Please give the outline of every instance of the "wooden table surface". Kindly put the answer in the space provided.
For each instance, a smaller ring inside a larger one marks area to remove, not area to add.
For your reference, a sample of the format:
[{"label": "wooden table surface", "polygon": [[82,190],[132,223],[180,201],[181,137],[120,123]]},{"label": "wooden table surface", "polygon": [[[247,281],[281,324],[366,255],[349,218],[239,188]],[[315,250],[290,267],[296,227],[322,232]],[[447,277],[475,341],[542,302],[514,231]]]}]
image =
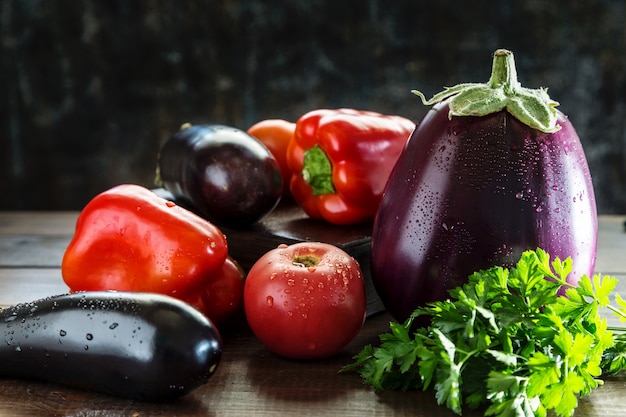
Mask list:
[{"label": "wooden table surface", "polygon": [[[0,417],[75,416],[223,416],[382,416],[453,417],[453,413],[437,405],[432,392],[392,392],[379,394],[363,384],[357,374],[337,374],[366,343],[376,343],[378,334],[387,331],[390,318],[385,312],[368,318],[360,336],[341,353],[331,358],[318,361],[292,361],[277,357],[258,342],[243,321],[229,329],[221,329],[224,337],[224,355],[217,372],[205,386],[172,403],[160,404],[144,403],[76,390],[52,384],[0,378]],[[67,292],[59,271],[62,255],[72,235],[77,213],[73,212],[0,212],[0,307]],[[599,247],[596,271],[616,276],[620,281],[618,292],[626,297],[626,234],[623,229],[626,216],[600,216]],[[606,379],[605,385],[581,400],[575,416],[616,417],[626,416],[626,375]],[[464,413],[465,416],[479,416],[481,413]]]}]

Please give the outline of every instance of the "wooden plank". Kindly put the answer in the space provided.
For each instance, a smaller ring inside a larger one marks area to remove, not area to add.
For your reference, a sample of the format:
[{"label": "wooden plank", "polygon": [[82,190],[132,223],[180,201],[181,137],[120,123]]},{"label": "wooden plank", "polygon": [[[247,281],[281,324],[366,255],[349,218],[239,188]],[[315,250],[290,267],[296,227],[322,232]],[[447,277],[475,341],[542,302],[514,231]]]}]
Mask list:
[{"label": "wooden plank", "polygon": [[78,212],[72,211],[45,212],[37,211],[0,211],[0,236],[5,235],[58,235],[69,236],[73,235]]},{"label": "wooden plank", "polygon": [[[224,355],[217,372],[206,385],[177,401],[163,404],[144,403],[66,388],[58,385],[27,381],[0,379],[0,415],[16,417],[41,417],[54,415],[109,416],[209,416],[232,417],[246,416],[259,417],[292,416],[304,417],[326,415],[349,417],[387,416],[438,417],[454,417],[455,415],[444,407],[437,405],[433,392],[391,392],[377,393],[363,383],[355,373],[340,374],[336,371],[351,361],[351,356],[355,354],[366,344],[375,342],[379,333],[387,331],[389,317],[384,314],[370,320],[359,336],[345,351],[334,357],[317,361],[296,361],[279,358],[261,345],[246,327],[240,327],[224,334]],[[625,377],[608,378],[606,384],[581,400],[575,415],[579,417],[623,417],[626,413],[626,404],[623,400]],[[465,417],[479,417],[484,413],[464,411]]]},{"label": "wooden plank", "polygon": [[[351,357],[360,351],[365,344],[375,342],[379,333],[388,330],[389,316],[381,315],[372,319],[353,343],[343,352],[333,357],[316,361],[298,361],[283,359],[271,353],[258,341],[244,324],[224,332],[224,355],[217,371],[207,384],[178,401],[163,404],[143,403],[31,381],[0,379],[0,414],[15,417],[40,417],[54,415],[109,416],[209,416],[232,417],[249,416],[256,417],[299,416],[303,417],[326,415],[349,417],[381,416],[452,417],[452,413],[437,404],[432,392],[391,392],[378,395],[370,388],[364,385],[355,373],[338,374],[338,369],[351,362]],[[463,416],[478,417],[481,413],[473,412]]]},{"label": "wooden plank", "polygon": [[[247,269],[266,251],[282,243],[295,243],[303,239],[327,241],[331,236],[335,239],[334,244],[340,246],[358,260],[366,274],[366,286],[368,297],[368,308],[371,314],[383,311],[383,306],[374,289],[369,272],[369,239],[362,226],[348,238],[342,235],[336,236],[333,228],[325,230],[316,226],[317,222],[305,219],[302,213],[289,207],[279,216],[271,216],[251,231],[226,230],[231,248],[231,255]],[[63,254],[70,240],[77,214],[76,212],[1,212],[0,220],[0,267],[60,267]],[[626,273],[626,239],[623,239],[625,216],[601,216],[599,225],[598,254],[596,272],[612,275]]]},{"label": "wooden plank", "polygon": [[0,267],[22,267],[31,268],[36,267],[61,268],[62,258],[71,238],[70,236],[43,235],[9,235],[0,237]]},{"label": "wooden plank", "polygon": [[[243,320],[221,330],[224,341],[224,355],[218,371],[208,384],[176,402],[163,404],[142,403],[67,388],[53,384],[0,378],[0,416],[39,417],[55,415],[108,416],[242,416],[315,416],[329,414],[346,417],[371,416],[454,417],[453,413],[437,404],[432,392],[387,392],[378,394],[363,384],[356,374],[337,374],[365,344],[377,342],[378,334],[388,331],[391,318],[387,313],[380,313],[369,318],[356,340],[337,356],[317,361],[297,361],[282,359],[268,351],[254,336]],[[14,216],[0,213],[0,258],[11,264],[0,268],[0,307],[67,292],[58,267],[65,245],[70,239],[76,213],[60,214],[48,226],[46,213],[30,213]],[[619,280],[617,291],[626,297],[626,236],[622,228],[625,216],[601,216],[599,235],[598,272],[614,274]],[[607,378],[605,385],[580,401],[575,417],[620,417],[626,415],[626,403],[624,399],[626,376]],[[463,416],[480,417],[481,412],[464,412]],[[37,267],[26,267],[38,263]],[[40,233],[38,227],[46,231]]]},{"label": "wooden plank", "polygon": [[622,274],[626,273],[626,231],[624,223],[626,220],[626,216],[607,215],[599,217],[598,234],[598,248],[595,272],[610,275],[615,274]]},{"label": "wooden plank", "polygon": [[32,301],[41,298],[66,293],[69,289],[63,282],[60,269],[56,268],[45,269],[11,268],[0,268],[0,306],[4,307],[19,303]]}]

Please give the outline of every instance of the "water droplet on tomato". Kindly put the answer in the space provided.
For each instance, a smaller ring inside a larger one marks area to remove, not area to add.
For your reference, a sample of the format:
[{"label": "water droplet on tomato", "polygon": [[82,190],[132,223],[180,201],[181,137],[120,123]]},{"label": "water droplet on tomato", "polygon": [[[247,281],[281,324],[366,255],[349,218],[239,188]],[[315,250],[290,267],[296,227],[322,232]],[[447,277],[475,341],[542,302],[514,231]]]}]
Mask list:
[{"label": "water droplet on tomato", "polygon": [[277,274],[276,272],[275,272],[271,274],[269,278],[271,279],[269,280],[274,280],[276,278]]},{"label": "water droplet on tomato", "polygon": [[287,280],[287,284],[290,286],[294,286],[295,284],[295,280],[290,278],[290,279]]},{"label": "water droplet on tomato", "polygon": [[272,307],[274,303],[274,300],[272,296],[267,296],[266,299],[266,303],[268,307]]}]

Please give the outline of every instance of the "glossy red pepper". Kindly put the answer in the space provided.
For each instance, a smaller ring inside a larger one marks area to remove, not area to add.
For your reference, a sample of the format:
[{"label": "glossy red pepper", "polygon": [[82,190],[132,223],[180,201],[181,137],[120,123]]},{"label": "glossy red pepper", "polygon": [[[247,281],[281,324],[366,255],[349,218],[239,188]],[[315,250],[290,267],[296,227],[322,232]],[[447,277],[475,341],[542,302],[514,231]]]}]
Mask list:
[{"label": "glossy red pepper", "polygon": [[[141,186],[124,184],[110,189],[94,197],[82,210],[77,221],[75,233],[65,252],[62,263],[62,277],[72,292],[107,290],[160,293],[190,302],[214,321],[219,321],[226,315],[211,309],[207,294],[208,289],[220,287],[227,281],[233,292],[214,291],[214,298],[229,298],[229,308],[242,306],[243,288],[243,272],[234,261],[229,259],[227,241],[221,230],[208,221]],[[215,305],[224,301],[215,299]]]},{"label": "glossy red pepper", "polygon": [[409,136],[415,127],[414,123],[404,117],[350,109],[319,109],[305,114],[296,123],[295,133],[287,152],[287,161],[293,173],[290,184],[290,190],[295,199],[308,215],[313,218],[323,219],[331,223],[341,225],[354,224],[372,220],[380,203],[385,185],[395,163],[402,152]]}]

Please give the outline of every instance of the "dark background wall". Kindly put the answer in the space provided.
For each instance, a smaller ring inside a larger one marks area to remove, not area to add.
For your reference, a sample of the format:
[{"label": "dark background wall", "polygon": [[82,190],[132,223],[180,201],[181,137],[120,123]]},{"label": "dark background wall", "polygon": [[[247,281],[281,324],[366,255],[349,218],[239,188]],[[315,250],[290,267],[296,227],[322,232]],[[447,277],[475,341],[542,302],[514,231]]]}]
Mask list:
[{"label": "dark background wall", "polygon": [[94,194],[125,181],[152,187],[156,154],[161,143],[184,122],[217,122],[245,129],[260,119],[278,117],[292,120],[314,108],[343,106],[400,114],[418,121],[427,110],[409,90],[418,88],[429,96],[455,83],[487,81],[494,49],[507,48],[515,53],[520,80],[525,87],[546,86],[576,127],[585,148],[594,181],[599,213],[626,213],[626,2],[619,0],[554,1],[350,0],[235,0],[71,1],[1,0],[0,5],[0,209],[80,209]]}]

